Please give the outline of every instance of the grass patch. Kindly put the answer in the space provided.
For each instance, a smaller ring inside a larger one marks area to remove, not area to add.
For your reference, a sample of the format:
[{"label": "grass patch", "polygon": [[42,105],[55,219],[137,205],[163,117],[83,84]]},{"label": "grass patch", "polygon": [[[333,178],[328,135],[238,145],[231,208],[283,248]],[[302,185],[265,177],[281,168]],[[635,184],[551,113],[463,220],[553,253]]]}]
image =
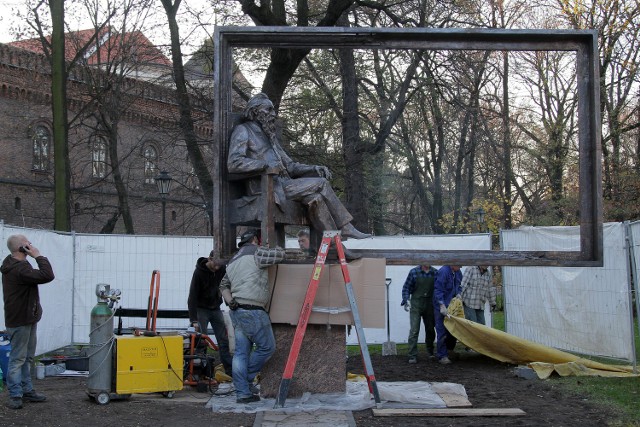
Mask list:
[{"label": "grass patch", "polygon": [[[577,377],[554,378],[554,381],[565,390],[570,393],[586,397],[590,400],[604,406],[608,407],[619,416],[616,419],[611,421],[611,425],[629,426],[640,426],[640,377],[630,378]],[[637,364],[640,353],[640,340],[637,322],[634,323],[635,333],[634,339]],[[604,360],[603,363],[609,363]]]},{"label": "grass patch", "polygon": [[505,331],[505,321],[504,312],[502,311],[496,311],[492,313],[492,326],[493,328],[501,331]]},{"label": "grass patch", "polygon": [[553,379],[565,392],[587,398],[590,401],[609,408],[616,415],[616,419],[612,420],[610,425],[631,426],[640,426],[640,405],[638,405],[640,394],[640,378],[613,378],[591,377],[565,377]]},{"label": "grass patch", "polygon": [[[382,344],[369,344],[368,348],[370,355],[382,355]],[[359,345],[347,345],[347,354],[349,357],[354,356],[360,356],[360,349]],[[408,351],[407,349],[408,345],[406,344],[402,344],[398,343],[396,346],[397,354],[400,355],[406,355]]]}]

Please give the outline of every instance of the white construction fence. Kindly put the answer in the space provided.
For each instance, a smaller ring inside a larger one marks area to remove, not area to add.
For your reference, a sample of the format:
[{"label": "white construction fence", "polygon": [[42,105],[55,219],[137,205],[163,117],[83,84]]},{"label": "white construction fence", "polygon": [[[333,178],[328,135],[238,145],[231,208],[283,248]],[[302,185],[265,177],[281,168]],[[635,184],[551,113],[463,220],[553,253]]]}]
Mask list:
[{"label": "white construction fence", "polygon": [[[122,291],[121,307],[147,309],[152,270],[160,270],[159,309],[186,310],[189,286],[197,257],[207,256],[213,245],[212,237],[179,236],[100,235],[56,232],[8,226],[0,222],[0,256],[3,260],[8,251],[4,243],[11,234],[24,234],[51,260],[56,278],[52,283],[39,287],[44,313],[38,328],[38,355],[71,344],[88,342],[90,313],[96,303],[95,286],[104,282]],[[624,241],[624,224],[605,224],[605,267],[578,269],[530,267],[504,267],[505,308],[508,332],[538,342],[567,350],[633,360],[633,347],[631,303],[627,261],[629,253]],[[491,236],[487,234],[468,235],[375,237],[370,239],[345,241],[345,246],[354,249],[467,250],[485,250],[491,248]],[[552,227],[539,229],[527,228],[502,232],[501,239],[505,250],[535,250],[540,249],[561,250],[558,242],[577,241],[577,228]],[[385,277],[391,279],[389,291],[389,331],[391,342],[406,343],[409,330],[409,314],[400,306],[402,287],[411,266],[388,266]],[[387,342],[387,329],[364,329],[368,344]],[[158,319],[158,328],[185,329],[187,322],[183,319]],[[123,318],[123,327],[144,326],[145,318]],[[640,225],[632,224],[630,230],[637,234],[636,242],[640,243]],[[0,305],[0,330],[4,329],[4,310]],[[346,339],[349,344],[357,343],[356,337],[352,334]],[[298,246],[294,239],[287,242],[288,247]],[[424,331],[420,331],[420,342],[424,342]],[[487,323],[491,325],[491,316],[487,311]],[[612,239],[618,242],[610,246]]]},{"label": "white construction fence", "polygon": [[[505,332],[551,347],[587,355],[611,357],[631,361],[635,361],[635,351],[629,268],[630,250],[627,239],[628,223],[606,223],[603,227],[604,265],[596,268],[526,267],[503,267],[503,289],[505,313]],[[514,230],[502,230],[501,235],[501,246],[503,250],[532,251],[579,251],[580,236],[578,227],[522,227]],[[631,229],[637,228],[634,224]]]}]

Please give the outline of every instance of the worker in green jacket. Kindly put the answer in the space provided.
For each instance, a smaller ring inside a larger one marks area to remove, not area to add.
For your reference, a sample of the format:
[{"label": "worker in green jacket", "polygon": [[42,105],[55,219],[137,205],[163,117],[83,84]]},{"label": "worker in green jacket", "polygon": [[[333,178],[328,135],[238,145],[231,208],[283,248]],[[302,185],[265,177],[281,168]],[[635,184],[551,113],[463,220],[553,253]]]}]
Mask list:
[{"label": "worker in green jacket", "polygon": [[433,303],[433,292],[437,269],[428,265],[420,265],[411,269],[403,286],[402,293],[402,300],[401,304],[406,311],[410,313],[410,330],[408,340],[409,349],[408,354],[409,357],[408,362],[412,364],[417,363],[418,349],[418,338],[420,330],[420,323],[423,322],[425,327],[425,342],[428,355],[430,359],[434,359],[435,321]]}]

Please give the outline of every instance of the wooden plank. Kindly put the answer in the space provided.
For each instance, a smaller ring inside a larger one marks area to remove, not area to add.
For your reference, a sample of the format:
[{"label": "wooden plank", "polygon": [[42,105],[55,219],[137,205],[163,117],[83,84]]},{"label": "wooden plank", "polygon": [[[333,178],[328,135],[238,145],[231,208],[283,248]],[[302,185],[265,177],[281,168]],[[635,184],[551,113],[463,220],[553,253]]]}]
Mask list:
[{"label": "wooden plank", "polygon": [[[426,251],[398,249],[349,249],[352,253],[364,258],[386,258],[386,265],[454,265],[458,264],[467,266],[471,265],[534,266],[560,266],[583,267],[594,267],[600,265],[598,261],[588,261],[580,259],[580,252],[508,251],[501,251],[479,250],[474,251],[464,250],[451,251],[431,250]],[[285,263],[297,264],[302,263],[313,263],[313,259],[309,261],[304,260],[288,259]],[[329,259],[326,263],[332,263]]]},{"label": "wooden plank", "polygon": [[448,393],[437,393],[442,399],[445,403],[448,408],[452,408],[471,407],[472,405],[470,401],[465,397],[458,394]]},{"label": "wooden plank", "polygon": [[459,417],[492,416],[522,416],[527,414],[519,408],[441,408],[439,409],[372,409],[374,416],[409,416],[432,417]]}]

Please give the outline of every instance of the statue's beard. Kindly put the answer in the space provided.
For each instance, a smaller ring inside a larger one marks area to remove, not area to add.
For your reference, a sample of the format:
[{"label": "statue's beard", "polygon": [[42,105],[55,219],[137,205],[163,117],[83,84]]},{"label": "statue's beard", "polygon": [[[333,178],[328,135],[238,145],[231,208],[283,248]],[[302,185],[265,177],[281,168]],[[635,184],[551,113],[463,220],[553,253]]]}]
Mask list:
[{"label": "statue's beard", "polygon": [[256,118],[261,127],[263,131],[268,137],[272,141],[276,141],[276,122],[274,118],[268,113],[258,112]]}]

